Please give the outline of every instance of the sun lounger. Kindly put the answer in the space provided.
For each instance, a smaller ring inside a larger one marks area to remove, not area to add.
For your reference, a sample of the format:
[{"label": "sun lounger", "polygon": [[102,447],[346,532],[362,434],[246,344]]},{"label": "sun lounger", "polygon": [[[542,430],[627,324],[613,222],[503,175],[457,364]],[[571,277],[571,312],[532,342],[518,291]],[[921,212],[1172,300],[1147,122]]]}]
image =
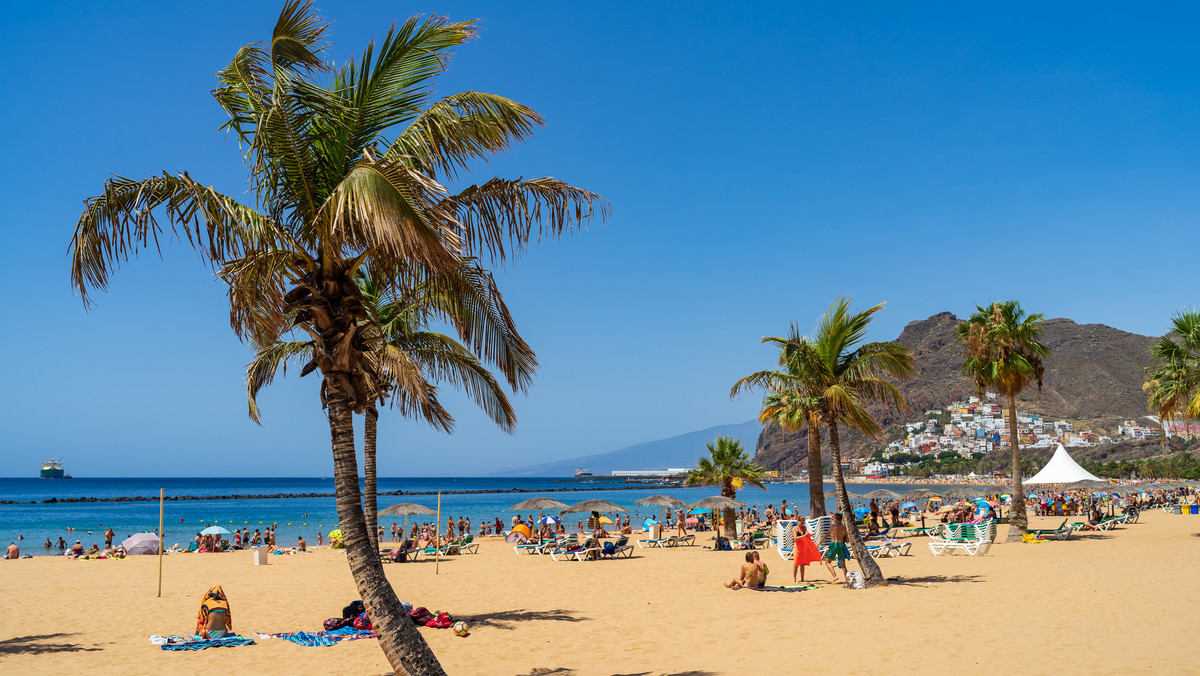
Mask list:
[{"label": "sun lounger", "polygon": [[931,540],[928,545],[933,556],[940,556],[944,554],[952,554],[960,550],[970,556],[986,556],[993,539],[993,525],[990,521],[979,524],[942,524],[936,533],[931,534]]},{"label": "sun lounger", "polygon": [[867,544],[868,551],[873,558],[877,558],[903,556],[907,556],[911,546],[911,542],[906,542],[898,544],[893,542],[886,542],[877,544]]},{"label": "sun lounger", "polygon": [[623,554],[628,558],[631,558],[634,547],[628,544],[628,537],[622,536],[613,545],[613,550],[610,552],[606,552],[602,551],[602,557],[615,558]]},{"label": "sun lounger", "polygon": [[566,550],[550,550],[550,556],[554,561],[569,560],[586,561],[595,552],[595,559],[599,559],[602,552],[601,547],[593,547],[591,548],[582,548]]},{"label": "sun lounger", "polygon": [[638,540],[637,544],[639,548],[648,548],[661,547],[666,546],[663,544],[667,542],[672,538],[660,538],[658,539],[648,539]]},{"label": "sun lounger", "polygon": [[1028,532],[1040,538],[1049,536],[1057,533],[1061,531],[1065,528],[1067,528],[1067,523],[1068,519],[1064,518],[1062,523],[1057,528],[1051,529],[1030,529]]},{"label": "sun lounger", "polygon": [[681,536],[672,536],[668,538],[666,543],[663,546],[671,547],[680,546],[685,543],[689,546],[693,546],[695,543],[695,536],[692,534]]},{"label": "sun lounger", "polygon": [[478,543],[473,542],[474,535],[468,535],[463,538],[459,544],[459,551],[462,553],[466,553],[477,554],[478,547]]}]

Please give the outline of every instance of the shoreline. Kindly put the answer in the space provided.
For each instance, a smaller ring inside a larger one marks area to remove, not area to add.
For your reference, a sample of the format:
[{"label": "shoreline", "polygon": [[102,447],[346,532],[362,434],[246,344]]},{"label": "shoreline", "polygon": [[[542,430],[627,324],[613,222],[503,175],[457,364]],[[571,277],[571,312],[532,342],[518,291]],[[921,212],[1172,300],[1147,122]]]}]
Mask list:
[{"label": "shoreline", "polygon": [[[455,495],[522,493],[541,493],[661,489],[679,488],[675,485],[656,483],[613,486],[596,486],[589,484],[574,487],[533,489],[525,488],[457,490],[437,491],[379,491],[378,496]],[[335,498],[335,493],[281,493],[279,494],[241,494],[190,496],[166,496],[161,499],[169,502],[176,501],[253,500],[268,499],[290,499]],[[59,498],[53,497],[40,500],[0,500],[0,505],[101,503],[148,502],[157,502],[160,498],[156,496],[118,496],[101,498],[82,496],[74,498]]]}]

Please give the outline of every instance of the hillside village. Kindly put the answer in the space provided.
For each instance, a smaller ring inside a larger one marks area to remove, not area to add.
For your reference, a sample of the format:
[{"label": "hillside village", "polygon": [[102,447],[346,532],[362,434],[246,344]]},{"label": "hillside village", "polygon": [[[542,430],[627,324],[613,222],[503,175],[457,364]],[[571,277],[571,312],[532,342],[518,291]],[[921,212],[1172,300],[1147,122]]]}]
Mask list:
[{"label": "hillside village", "polygon": [[[944,409],[926,410],[922,420],[901,425],[904,438],[892,442],[861,468],[866,474],[886,474],[888,468],[897,463],[884,461],[884,457],[916,462],[929,457],[944,457],[947,452],[967,458],[1010,447],[1010,434],[1007,412],[997,401],[996,393],[986,393],[983,397],[971,396],[965,401],[954,401]],[[1055,420],[1017,410],[1018,441],[1023,448],[1052,448],[1059,444],[1069,448],[1078,448],[1111,444],[1116,441],[1158,438],[1163,431],[1155,424],[1141,424],[1135,420],[1126,420],[1117,427],[1118,439],[1088,430],[1076,430],[1074,423],[1066,420]]]}]

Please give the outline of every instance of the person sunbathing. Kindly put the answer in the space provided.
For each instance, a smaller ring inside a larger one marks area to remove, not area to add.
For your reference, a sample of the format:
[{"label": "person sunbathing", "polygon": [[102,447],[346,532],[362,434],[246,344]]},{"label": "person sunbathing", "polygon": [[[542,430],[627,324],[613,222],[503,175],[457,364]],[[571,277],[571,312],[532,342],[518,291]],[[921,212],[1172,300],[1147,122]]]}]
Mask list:
[{"label": "person sunbathing", "polygon": [[766,565],[761,562],[758,551],[748,551],[745,556],[746,563],[741,566],[738,577],[725,584],[726,588],[737,589],[744,587],[761,587],[765,585],[766,578],[768,571]]},{"label": "person sunbathing", "polygon": [[77,540],[69,551],[67,555],[73,558],[78,558],[85,555],[85,551],[81,541]]},{"label": "person sunbathing", "polygon": [[221,585],[213,585],[204,595],[197,618],[197,624],[196,633],[204,639],[212,639],[221,638],[227,635],[233,635],[230,607]]}]

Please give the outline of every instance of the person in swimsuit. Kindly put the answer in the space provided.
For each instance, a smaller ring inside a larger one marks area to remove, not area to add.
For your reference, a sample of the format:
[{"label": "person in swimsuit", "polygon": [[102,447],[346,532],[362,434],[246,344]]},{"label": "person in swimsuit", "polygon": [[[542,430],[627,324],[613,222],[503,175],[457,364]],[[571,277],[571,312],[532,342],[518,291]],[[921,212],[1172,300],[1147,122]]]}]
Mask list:
[{"label": "person in swimsuit", "polygon": [[725,584],[726,588],[737,589],[744,587],[762,587],[765,583],[767,572],[767,568],[761,561],[757,551],[748,551],[745,556],[746,563],[741,566],[738,577]]},{"label": "person in swimsuit", "polygon": [[685,522],[685,516],[683,511],[681,508],[676,511],[677,519],[677,535],[681,537],[687,535],[687,532]]},{"label": "person in swimsuit", "polygon": [[[837,567],[842,569],[842,582],[846,583],[846,561],[849,557],[849,552],[846,542],[848,536],[847,531],[843,523],[843,516],[840,512],[833,516],[834,521],[829,533],[830,544],[823,558],[827,564],[836,561]],[[832,582],[838,582],[836,570],[830,565],[833,576]]]},{"label": "person in swimsuit", "polygon": [[[805,520],[799,518],[796,525],[792,527],[793,547],[793,582],[796,582],[797,570],[799,571],[799,582],[805,582],[805,570],[808,564],[823,560],[821,554],[812,539]],[[832,566],[825,562],[832,574]]]},{"label": "person in swimsuit", "polygon": [[233,635],[231,613],[228,601],[220,585],[214,585],[204,595],[197,619],[197,634],[205,639],[212,639],[221,638],[227,635]]}]

